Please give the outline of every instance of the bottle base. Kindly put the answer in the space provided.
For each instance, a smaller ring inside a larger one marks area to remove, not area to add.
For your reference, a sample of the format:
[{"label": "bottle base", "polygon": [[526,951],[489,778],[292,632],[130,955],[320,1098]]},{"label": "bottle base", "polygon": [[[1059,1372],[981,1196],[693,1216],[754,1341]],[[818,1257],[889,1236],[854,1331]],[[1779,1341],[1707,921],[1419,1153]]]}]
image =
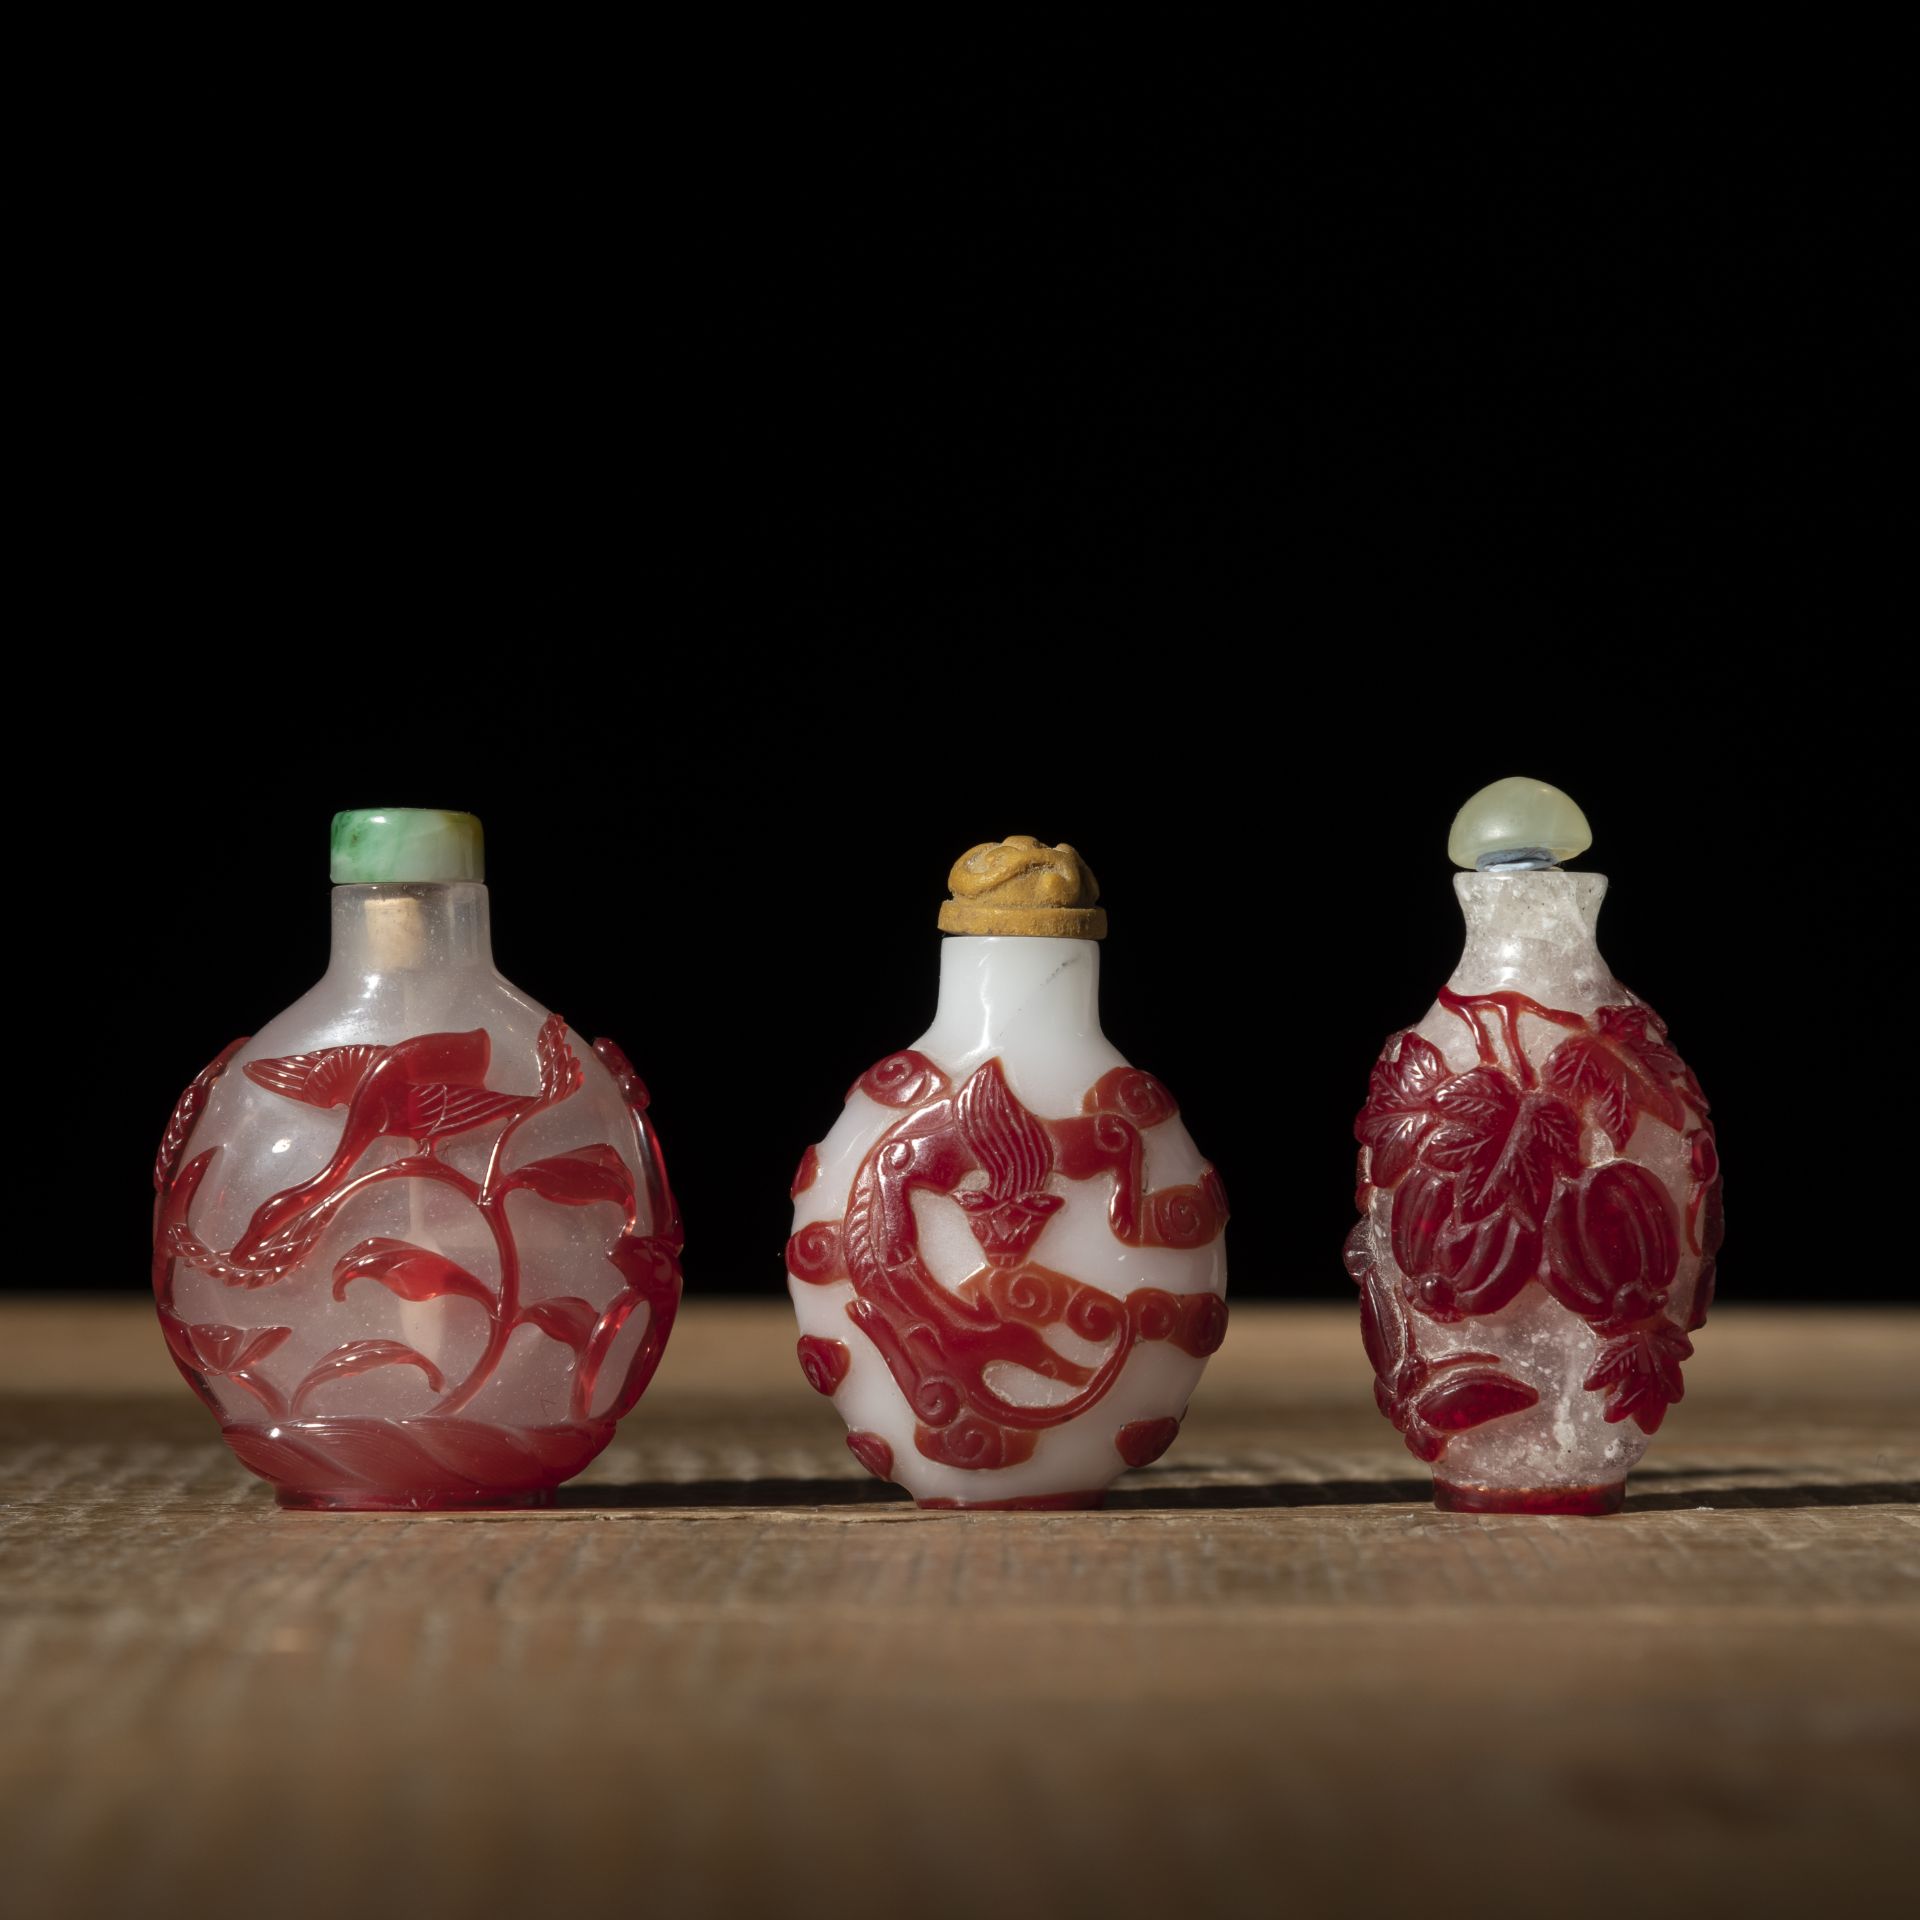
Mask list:
[{"label": "bottle base", "polygon": [[321,1492],[276,1488],[276,1499],[283,1508],[296,1511],[363,1512],[425,1512],[548,1508],[555,1502],[553,1489],[541,1489],[407,1492],[382,1493],[363,1489]]},{"label": "bottle base", "polygon": [[234,1424],[223,1428],[229,1445],[244,1467],[271,1483],[282,1506],[299,1510],[391,1512],[539,1507],[550,1504],[554,1489],[578,1474],[604,1448],[614,1429],[611,1420],[541,1428],[502,1427],[465,1418],[432,1415],[394,1421],[355,1416],[282,1421],[271,1426]]},{"label": "bottle base", "polygon": [[919,1498],[915,1503],[924,1510],[953,1511],[1081,1511],[1098,1509],[1105,1505],[1106,1489],[1043,1494],[999,1500],[972,1501],[949,1498]]},{"label": "bottle base", "polygon": [[1600,1515],[1618,1513],[1624,1504],[1626,1480],[1599,1485],[1526,1488],[1458,1487],[1436,1478],[1433,1483],[1434,1507],[1441,1512]]}]

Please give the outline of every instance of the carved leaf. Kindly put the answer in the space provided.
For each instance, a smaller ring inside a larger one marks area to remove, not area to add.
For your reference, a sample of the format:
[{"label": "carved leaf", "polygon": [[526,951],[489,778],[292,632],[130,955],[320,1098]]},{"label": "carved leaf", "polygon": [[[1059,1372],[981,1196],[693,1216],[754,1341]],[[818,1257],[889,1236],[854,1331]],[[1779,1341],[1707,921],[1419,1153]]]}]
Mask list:
[{"label": "carved leaf", "polygon": [[176,1258],[191,1258],[188,1247],[205,1252],[186,1224],[195,1194],[221,1149],[209,1147],[181,1169],[155,1201],[154,1244],[151,1274],[156,1299],[164,1304],[172,1299],[171,1270]]},{"label": "carved leaf", "polygon": [[418,1303],[448,1296],[468,1297],[491,1311],[494,1295],[479,1278],[438,1253],[392,1238],[371,1238],[354,1247],[334,1268],[333,1297],[339,1301],[352,1281],[364,1278],[376,1280],[402,1299]]},{"label": "carved leaf", "polygon": [[211,1376],[230,1376],[265,1359],[291,1337],[290,1327],[246,1329],[214,1324],[188,1324],[163,1310],[161,1316],[164,1331],[178,1358],[187,1365]]},{"label": "carved leaf", "polygon": [[1447,1372],[1418,1394],[1412,1409],[1415,1419],[1438,1432],[1463,1431],[1536,1405],[1540,1396],[1534,1388],[1497,1371],[1483,1368],[1463,1368]]},{"label": "carved leaf", "polygon": [[606,1256],[632,1290],[657,1305],[669,1300],[677,1302],[683,1284],[676,1243],[666,1235],[622,1234]]},{"label": "carved leaf", "polygon": [[230,1043],[183,1091],[175,1105],[157,1153],[153,1179],[156,1192],[164,1192],[176,1173],[180,1159],[195,1122],[209,1098],[213,1084],[220,1077],[233,1054],[246,1044],[245,1036]]},{"label": "carved leaf", "polygon": [[1686,1113],[1678,1097],[1647,1074],[1639,1057],[1604,1032],[1597,1035],[1576,1035],[1559,1044],[1548,1058],[1542,1073],[1544,1085],[1577,1106],[1589,1105],[1596,1120],[1618,1151],[1624,1149],[1642,1112],[1677,1130],[1683,1126]]},{"label": "carved leaf", "polygon": [[383,1056],[385,1048],[363,1044],[320,1049],[295,1055],[261,1059],[247,1063],[242,1070],[251,1081],[283,1097],[323,1108],[343,1105],[350,1101],[367,1071]]},{"label": "carved leaf", "polygon": [[1572,1109],[1552,1094],[1522,1093],[1499,1071],[1482,1067],[1448,1081],[1435,1092],[1432,1102],[1443,1122],[1426,1139],[1421,1152],[1428,1165],[1456,1175],[1454,1199],[1458,1222],[1471,1226],[1509,1204],[1535,1227],[1543,1221],[1556,1176],[1579,1171],[1579,1123]]},{"label": "carved leaf", "polygon": [[572,1207],[606,1202],[631,1210],[634,1200],[634,1177],[613,1147],[597,1143],[517,1168],[509,1177],[505,1185],[529,1190],[552,1202]]},{"label": "carved leaf", "polygon": [[1638,1001],[1625,1006],[1608,1006],[1597,1009],[1594,1017],[1600,1033],[1609,1044],[1634,1061],[1647,1077],[1661,1086],[1684,1088],[1704,1113],[1707,1107],[1689,1067],[1669,1042],[1666,1024],[1650,1006]]},{"label": "carved leaf", "polygon": [[644,1306],[648,1314],[640,1340],[628,1359],[624,1379],[610,1404],[599,1417],[617,1420],[636,1403],[656,1371],[677,1312],[683,1286],[676,1245],[664,1236],[622,1234],[607,1256],[626,1283],[593,1325],[575,1380],[575,1407],[582,1416],[592,1406],[609,1353],[631,1315]]},{"label": "carved leaf", "polygon": [[600,1312],[585,1300],[574,1296],[560,1296],[529,1303],[519,1313],[518,1324],[530,1324],[579,1353],[584,1352],[600,1320]]},{"label": "carved leaf", "polygon": [[332,1351],[314,1365],[296,1388],[292,1402],[297,1412],[314,1392],[331,1381],[388,1366],[407,1365],[420,1369],[432,1390],[439,1393],[446,1385],[440,1368],[423,1354],[401,1342],[385,1339],[369,1339],[349,1343]]},{"label": "carved leaf", "polygon": [[1359,1290],[1363,1344],[1378,1382],[1390,1382],[1409,1354],[1404,1319],[1404,1310],[1379,1274],[1373,1251],[1370,1223],[1362,1219],[1350,1232],[1344,1250],[1344,1264]]},{"label": "carved leaf", "polygon": [[[592,1328],[576,1379],[576,1407],[583,1415],[591,1408],[607,1358],[616,1339],[633,1313],[645,1306],[651,1316],[655,1311],[644,1296],[633,1290],[618,1294]],[[651,1343],[644,1334],[629,1366],[629,1377]],[[608,1409],[608,1417],[617,1418],[624,1409],[617,1398],[613,1409]],[[647,1332],[654,1331],[654,1320],[649,1318]]]},{"label": "carved leaf", "polygon": [[1369,1177],[1376,1186],[1394,1188],[1412,1165],[1420,1142],[1436,1122],[1432,1099],[1449,1074],[1443,1057],[1431,1043],[1411,1031],[1400,1036],[1397,1052],[1384,1052],[1372,1071],[1368,1101],[1355,1123],[1355,1137],[1370,1150]]},{"label": "carved leaf", "polygon": [[275,1326],[248,1331],[230,1364],[230,1370],[237,1375],[256,1366],[292,1337],[292,1328]]},{"label": "carved leaf", "polygon": [[541,1028],[536,1043],[539,1065],[541,1097],[544,1104],[554,1104],[570,1096],[583,1082],[583,1068],[567,1043],[565,1020],[558,1015],[551,1015]]},{"label": "carved leaf", "polygon": [[1610,1423],[1632,1418],[1648,1435],[1656,1432],[1664,1420],[1667,1407],[1683,1398],[1682,1364],[1694,1351],[1685,1331],[1663,1317],[1657,1317],[1610,1338],[1602,1347],[1599,1359],[1582,1384],[1590,1391],[1609,1391],[1604,1417]]}]

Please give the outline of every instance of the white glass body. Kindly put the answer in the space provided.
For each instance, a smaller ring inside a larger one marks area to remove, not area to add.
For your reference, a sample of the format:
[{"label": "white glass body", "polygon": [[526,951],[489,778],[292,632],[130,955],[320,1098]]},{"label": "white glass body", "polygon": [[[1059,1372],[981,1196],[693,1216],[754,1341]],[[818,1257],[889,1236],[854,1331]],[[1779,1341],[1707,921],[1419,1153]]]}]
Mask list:
[{"label": "white glass body", "polygon": [[[833,1399],[852,1432],[880,1435],[891,1452],[891,1476],[921,1500],[967,1505],[1024,1502],[1103,1489],[1128,1466],[1116,1449],[1116,1433],[1128,1423],[1174,1419],[1182,1415],[1206,1362],[1169,1341],[1139,1342],[1109,1391],[1085,1412],[1041,1432],[1032,1457],[1011,1466],[976,1470],[929,1459],[917,1448],[915,1413],[884,1358],[847,1316],[857,1292],[850,1278],[815,1285],[789,1274],[801,1334],[847,1344],[850,1365]],[[938,1006],[933,1022],[913,1045],[958,1089],[989,1060],[998,1060],[1011,1094],[1031,1113],[1049,1121],[1081,1114],[1088,1089],[1126,1061],[1100,1029],[1098,944],[1090,940],[1020,937],[949,937],[942,941]],[[1063,1202],[1032,1248],[1032,1261],[1119,1300],[1144,1287],[1175,1295],[1224,1295],[1227,1270],[1222,1236],[1195,1248],[1125,1245],[1110,1228],[1107,1211],[1114,1178],[1069,1179],[1055,1172],[1045,1186]],[[796,1197],[794,1232],[845,1217],[857,1173],[904,1117],[856,1086],[838,1122],[815,1150],[818,1174]],[[918,1192],[912,1198],[921,1256],[941,1285],[957,1289],[983,1270],[982,1249],[959,1202],[946,1194]],[[1177,1114],[1140,1130],[1145,1188],[1150,1191],[1197,1182],[1209,1168]],[[1023,1367],[998,1366],[988,1383],[1007,1400],[1039,1406],[1070,1400],[1072,1389]],[[1043,1330],[1049,1345],[1084,1366],[1111,1350],[1054,1324]],[[959,1190],[985,1185],[977,1171]]]}]

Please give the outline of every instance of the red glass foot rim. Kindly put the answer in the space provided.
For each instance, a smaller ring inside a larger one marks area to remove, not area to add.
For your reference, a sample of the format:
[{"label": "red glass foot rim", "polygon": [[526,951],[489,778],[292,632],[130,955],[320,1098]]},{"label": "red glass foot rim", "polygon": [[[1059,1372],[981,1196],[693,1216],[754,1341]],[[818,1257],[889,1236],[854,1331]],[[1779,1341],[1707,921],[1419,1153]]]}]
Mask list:
[{"label": "red glass foot rim", "polygon": [[1602,1485],[1531,1488],[1491,1488],[1454,1486],[1436,1478],[1433,1483],[1434,1506],[1444,1512],[1605,1515],[1620,1512],[1625,1498],[1626,1481]]},{"label": "red glass foot rim", "polygon": [[923,1498],[915,1502],[920,1508],[930,1510],[991,1511],[1080,1511],[1097,1509],[1103,1506],[1106,1498],[1105,1488],[1089,1491],[1074,1491],[998,1500],[971,1501],[945,1498]]},{"label": "red glass foot rim", "polygon": [[275,1490],[279,1505],[292,1510],[354,1512],[415,1512],[546,1508],[553,1504],[554,1494],[551,1488],[460,1492],[382,1493],[362,1489],[333,1492],[314,1492],[282,1487]]}]

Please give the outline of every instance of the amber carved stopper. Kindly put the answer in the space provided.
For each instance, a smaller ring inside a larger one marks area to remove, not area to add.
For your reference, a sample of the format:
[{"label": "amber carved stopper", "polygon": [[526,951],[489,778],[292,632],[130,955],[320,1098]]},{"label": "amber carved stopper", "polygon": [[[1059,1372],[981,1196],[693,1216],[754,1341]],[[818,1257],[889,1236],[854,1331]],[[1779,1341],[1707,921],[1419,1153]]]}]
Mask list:
[{"label": "amber carved stopper", "polygon": [[952,897],[939,909],[939,929],[951,934],[1101,939],[1107,931],[1107,915],[1096,903],[1099,891],[1093,872],[1070,845],[1049,846],[1030,836],[1012,836],[1000,842],[974,846],[953,867],[948,878]]}]

